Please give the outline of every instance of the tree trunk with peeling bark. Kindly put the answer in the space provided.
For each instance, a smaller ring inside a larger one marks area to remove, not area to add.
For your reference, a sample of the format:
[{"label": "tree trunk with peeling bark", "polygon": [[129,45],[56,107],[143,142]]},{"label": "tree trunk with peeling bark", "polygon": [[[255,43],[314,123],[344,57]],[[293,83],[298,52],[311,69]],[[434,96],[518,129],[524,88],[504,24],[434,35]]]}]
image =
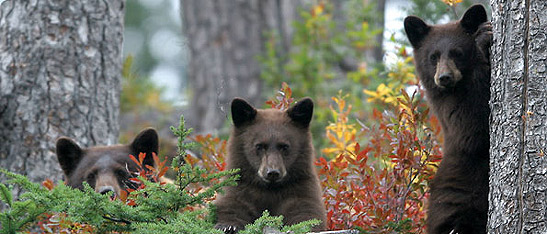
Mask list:
[{"label": "tree trunk with peeling bark", "polygon": [[297,10],[302,4],[302,0],[235,0],[231,1],[217,0],[180,0],[183,30],[187,40],[190,53],[190,61],[188,65],[188,81],[192,96],[189,109],[186,114],[188,125],[193,127],[197,132],[211,132],[221,127],[227,118],[229,104],[234,97],[241,97],[246,99],[254,105],[262,104],[260,74],[260,65],[257,61],[257,57],[263,53],[266,39],[264,33],[275,29],[279,34],[281,43],[280,47],[289,52],[292,30],[290,25],[298,16]]},{"label": "tree trunk with peeling bark", "polygon": [[29,177],[32,181],[39,182],[49,177],[55,181],[62,178],[62,173],[55,154],[55,140],[62,135],[76,139],[82,147],[93,145],[116,143],[119,129],[119,97],[121,86],[121,55],[123,34],[124,0],[100,1],[96,0],[84,1],[65,0],[53,1],[31,1],[9,0],[2,3],[0,10],[0,167]]},{"label": "tree trunk with peeling bark", "polygon": [[489,214],[488,233],[547,233],[547,156],[547,90],[547,1],[537,0],[492,0],[494,42],[492,48],[491,115],[491,142]]}]

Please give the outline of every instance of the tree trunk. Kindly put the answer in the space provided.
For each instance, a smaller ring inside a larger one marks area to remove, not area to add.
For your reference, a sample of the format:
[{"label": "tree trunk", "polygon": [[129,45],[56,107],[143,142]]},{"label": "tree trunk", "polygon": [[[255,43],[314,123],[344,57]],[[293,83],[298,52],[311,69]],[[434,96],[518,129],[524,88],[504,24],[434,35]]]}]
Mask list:
[{"label": "tree trunk", "polygon": [[383,57],[385,53],[383,49],[384,32],[385,16],[385,8],[386,0],[377,0],[376,3],[376,8],[379,15],[380,13],[380,17],[378,17],[378,22],[375,22],[377,28],[382,28],[381,34],[380,32],[376,37],[376,41],[377,45],[373,48],[372,56],[373,56],[375,62],[380,63],[384,62],[383,61]]},{"label": "tree trunk", "polygon": [[256,58],[263,52],[265,41],[264,33],[275,29],[279,32],[282,47],[288,50],[292,33],[290,25],[293,20],[297,18],[297,10],[302,0],[235,0],[231,1],[219,0],[180,0],[182,10],[183,30],[187,39],[191,57],[188,66],[188,80],[191,97],[190,108],[187,114],[188,124],[198,132],[210,132],[222,126],[227,117],[229,104],[234,97],[241,97],[246,99],[254,105],[261,104],[261,95],[260,68]]},{"label": "tree trunk", "polygon": [[68,0],[46,1],[33,1],[11,0],[2,3],[0,12],[0,166],[10,171],[26,175],[33,181],[40,182],[47,178],[58,180],[62,178],[62,173],[55,155],[55,140],[62,135],[74,138],[83,146],[116,143],[119,129],[118,123],[121,74],[121,55],[123,34],[124,0],[101,1],[97,0],[81,1]]},{"label": "tree trunk", "polygon": [[492,0],[494,41],[492,49],[492,87],[491,108],[492,112],[491,133],[491,160],[488,233],[547,233],[547,158],[545,154],[547,150],[547,51],[547,1],[537,0]]}]

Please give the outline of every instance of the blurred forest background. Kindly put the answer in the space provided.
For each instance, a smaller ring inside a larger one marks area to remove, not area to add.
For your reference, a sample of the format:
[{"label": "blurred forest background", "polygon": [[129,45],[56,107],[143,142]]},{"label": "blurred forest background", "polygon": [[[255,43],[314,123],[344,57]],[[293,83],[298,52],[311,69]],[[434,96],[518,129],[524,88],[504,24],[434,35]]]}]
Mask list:
[{"label": "blurred forest background", "polygon": [[[329,105],[334,104],[330,98],[337,95],[339,91],[350,95],[355,111],[353,118],[366,122],[375,104],[365,100],[370,97],[362,90],[376,90],[380,84],[388,81],[390,70],[395,68],[400,60],[399,52],[407,43],[402,27],[402,19],[407,15],[417,15],[432,23],[442,23],[459,18],[464,9],[474,3],[489,5],[487,0],[466,1],[388,0],[377,1],[363,0],[348,0],[322,1],[316,0],[224,1],[168,0],[136,0],[127,2],[123,50],[125,57],[121,106],[121,142],[126,142],[145,126],[153,126],[160,129],[162,137],[169,137],[168,127],[176,124],[181,113],[185,115],[190,127],[200,134],[211,133],[226,138],[229,127],[229,104],[233,97],[243,97],[255,105],[265,107],[265,101],[274,95],[284,81],[290,86],[296,99],[310,96],[316,103],[314,133],[316,145],[320,146],[324,140],[324,128],[329,122]],[[169,140],[164,140],[164,149],[173,148]]]}]

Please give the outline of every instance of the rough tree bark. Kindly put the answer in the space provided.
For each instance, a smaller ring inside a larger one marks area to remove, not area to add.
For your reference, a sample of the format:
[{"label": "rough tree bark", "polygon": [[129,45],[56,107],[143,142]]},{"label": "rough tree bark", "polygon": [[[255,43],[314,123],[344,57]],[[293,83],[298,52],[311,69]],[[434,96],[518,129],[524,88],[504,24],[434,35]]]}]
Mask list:
[{"label": "rough tree bark", "polygon": [[494,42],[492,51],[491,124],[491,159],[489,209],[489,218],[488,227],[489,233],[547,233],[547,156],[547,84],[547,1],[539,0],[491,0],[493,20]]},{"label": "rough tree bark", "polygon": [[119,99],[121,76],[123,23],[125,0],[101,1],[97,0],[81,1],[68,0],[46,1],[31,1],[14,0],[2,2],[0,13],[0,167],[28,176],[31,180],[39,182],[47,178],[57,180],[63,177],[55,155],[55,140],[63,135],[75,138],[83,146],[116,143],[118,132]]},{"label": "rough tree bark", "polygon": [[289,43],[292,33],[290,23],[298,17],[297,10],[303,0],[235,0],[231,1],[217,0],[206,1],[200,0],[180,0],[183,29],[190,51],[190,57],[188,67],[188,82],[192,93],[190,108],[186,114],[189,126],[193,127],[197,132],[210,132],[222,126],[227,116],[230,101],[236,96],[245,98],[255,105],[261,103],[261,94],[260,69],[256,57],[262,53],[266,38],[262,33],[276,29],[281,37],[282,47],[288,51]]}]

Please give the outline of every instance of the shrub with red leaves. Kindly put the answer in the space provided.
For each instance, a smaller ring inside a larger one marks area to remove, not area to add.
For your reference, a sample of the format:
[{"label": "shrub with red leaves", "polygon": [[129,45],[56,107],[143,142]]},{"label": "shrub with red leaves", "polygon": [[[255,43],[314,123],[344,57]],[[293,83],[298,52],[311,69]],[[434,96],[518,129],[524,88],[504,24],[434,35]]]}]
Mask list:
[{"label": "shrub with red leaves", "polygon": [[[428,196],[427,189],[428,183],[436,170],[436,166],[441,159],[439,144],[433,136],[439,132],[440,128],[434,118],[430,118],[424,101],[416,95],[410,96],[402,89],[403,98],[399,98],[397,107],[380,113],[376,109],[373,114],[375,124],[371,129],[364,126],[357,132],[353,124],[347,123],[351,105],[346,110],[343,98],[334,98],[338,105],[338,111],[331,108],[336,119],[327,129],[327,134],[334,147],[322,150],[327,155],[336,154],[332,160],[328,161],[324,158],[319,158],[316,164],[318,166],[328,214],[328,228],[332,230],[354,228],[373,233],[424,233],[425,205]],[[360,144],[360,139],[366,143]]]}]

